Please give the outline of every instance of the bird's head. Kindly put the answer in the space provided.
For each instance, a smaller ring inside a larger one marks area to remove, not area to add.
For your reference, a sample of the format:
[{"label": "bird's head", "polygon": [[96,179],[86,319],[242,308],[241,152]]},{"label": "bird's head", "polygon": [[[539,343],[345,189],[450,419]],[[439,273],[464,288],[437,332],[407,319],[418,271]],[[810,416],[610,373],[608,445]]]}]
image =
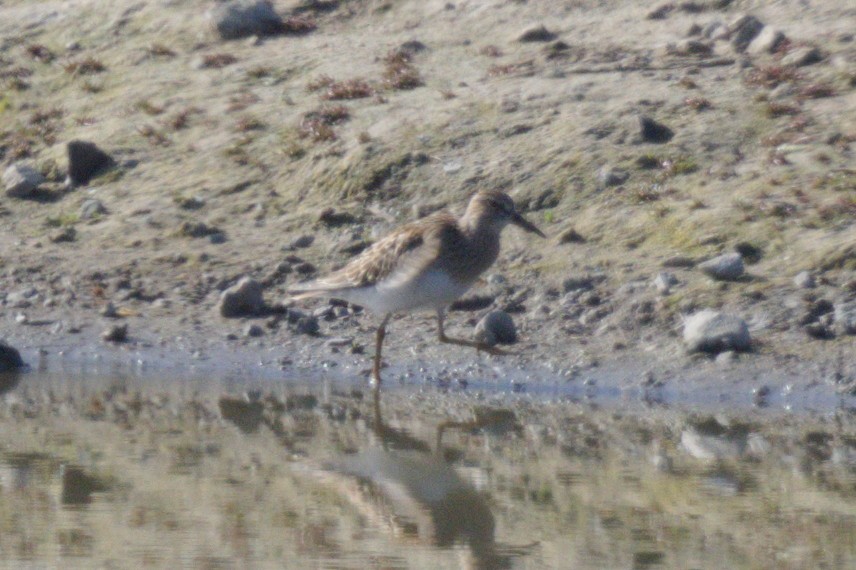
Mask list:
[{"label": "bird's head", "polygon": [[513,200],[505,193],[498,191],[480,191],[473,196],[467,208],[466,217],[475,219],[482,223],[487,223],[499,230],[509,223],[517,226],[528,232],[534,233],[545,239],[546,235],[533,224],[527,220],[516,210]]}]

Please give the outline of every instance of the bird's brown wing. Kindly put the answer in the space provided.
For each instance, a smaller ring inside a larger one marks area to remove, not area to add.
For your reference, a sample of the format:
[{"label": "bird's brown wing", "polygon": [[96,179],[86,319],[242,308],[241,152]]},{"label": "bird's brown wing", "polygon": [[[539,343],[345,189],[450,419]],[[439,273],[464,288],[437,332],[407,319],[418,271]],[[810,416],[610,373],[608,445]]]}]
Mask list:
[{"label": "bird's brown wing", "polygon": [[440,213],[403,226],[383,238],[357,256],[344,267],[326,276],[314,281],[298,285],[289,292],[299,297],[345,289],[370,286],[384,280],[395,281],[403,280],[420,271],[435,261],[437,248],[443,228],[455,223],[456,219],[452,215],[445,213]]}]

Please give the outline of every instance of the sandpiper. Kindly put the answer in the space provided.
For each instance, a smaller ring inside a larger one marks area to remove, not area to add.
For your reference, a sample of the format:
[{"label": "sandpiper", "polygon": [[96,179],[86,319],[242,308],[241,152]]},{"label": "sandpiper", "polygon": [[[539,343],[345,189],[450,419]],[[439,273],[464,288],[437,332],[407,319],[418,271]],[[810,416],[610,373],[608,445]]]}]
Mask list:
[{"label": "sandpiper", "polygon": [[546,237],[536,226],[522,217],[507,194],[497,191],[480,191],[472,197],[463,215],[458,217],[447,211],[439,212],[396,229],[350,261],[347,265],[325,277],[294,286],[289,292],[295,300],[314,297],[336,298],[363,306],[383,317],[376,333],[376,344],[372,372],[372,380],[376,389],[380,386],[381,353],[388,323],[393,313],[424,309],[435,309],[438,320],[438,338],[439,342],[471,347],[493,354],[507,354],[501,349],[475,341],[448,337],[444,331],[445,309],[471,287],[481,274],[494,263],[499,253],[501,230],[510,223],[542,237]]}]

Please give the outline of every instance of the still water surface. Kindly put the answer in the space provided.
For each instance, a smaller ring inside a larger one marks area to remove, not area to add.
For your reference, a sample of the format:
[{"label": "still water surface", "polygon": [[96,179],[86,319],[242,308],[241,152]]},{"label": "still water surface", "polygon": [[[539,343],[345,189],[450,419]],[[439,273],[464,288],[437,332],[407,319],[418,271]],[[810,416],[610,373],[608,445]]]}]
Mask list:
[{"label": "still water surface", "polygon": [[11,568],[768,568],[856,568],[856,430],[852,413],[843,410],[811,415],[749,409],[714,415],[664,407],[602,407],[568,400],[472,390],[444,391],[435,387],[398,389],[385,393],[379,406],[357,387],[324,383],[250,386],[125,376],[92,378],[33,373],[5,385],[0,406],[0,566]]}]

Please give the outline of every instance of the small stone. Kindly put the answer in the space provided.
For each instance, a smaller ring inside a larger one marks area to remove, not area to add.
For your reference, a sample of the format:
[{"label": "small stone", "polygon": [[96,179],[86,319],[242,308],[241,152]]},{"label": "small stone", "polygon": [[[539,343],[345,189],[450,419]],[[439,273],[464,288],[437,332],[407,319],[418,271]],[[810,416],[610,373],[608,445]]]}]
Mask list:
[{"label": "small stone", "polygon": [[717,355],[715,359],[715,363],[721,366],[725,366],[729,365],[733,363],[737,360],[737,353],[732,350],[726,350]]},{"label": "small stone", "polygon": [[676,255],[668,258],[664,260],[661,264],[662,267],[677,268],[690,268],[695,267],[696,263],[695,259],[686,256],[680,255]]},{"label": "small stone", "polygon": [[731,43],[735,51],[742,53],[746,50],[751,43],[761,32],[764,27],[763,23],[755,17],[751,15],[746,14],[738,17],[728,26],[731,39]]},{"label": "small stone", "polygon": [[212,26],[223,40],[230,40],[246,38],[253,36],[266,36],[278,34],[284,31],[284,23],[268,0],[234,0],[214,6],[207,14]]},{"label": "small stone", "polygon": [[4,342],[0,341],[0,372],[7,372],[19,369],[25,366],[25,363],[21,357],[19,350]]},{"label": "small stone", "polygon": [[38,188],[45,180],[42,174],[27,164],[21,163],[15,163],[6,168],[2,178],[7,196],[14,198],[25,198],[32,197]]},{"label": "small stone", "polygon": [[259,315],[263,312],[265,306],[262,294],[262,285],[250,277],[244,277],[234,286],[224,291],[221,295],[218,307],[221,316],[228,318]]},{"label": "small stone", "polygon": [[653,282],[655,288],[662,294],[668,294],[673,286],[678,284],[678,280],[673,273],[665,272],[659,272]]},{"label": "small stone", "polygon": [[679,41],[671,47],[670,52],[681,56],[689,56],[694,55],[701,56],[710,55],[713,51],[713,45],[709,42],[691,38],[687,38]]},{"label": "small stone", "polygon": [[320,331],[318,319],[313,316],[305,316],[298,319],[295,324],[295,331],[299,334],[304,334],[312,336],[317,335]]},{"label": "small stone", "polygon": [[526,29],[518,38],[518,42],[548,42],[553,40],[557,36],[552,32],[550,32],[544,25],[538,26]]},{"label": "small stone", "polygon": [[489,313],[482,318],[476,326],[474,338],[479,342],[492,346],[499,344],[511,344],[517,341],[517,333],[515,324],[511,316],[507,312],[496,310]]},{"label": "small stone", "polygon": [[835,303],[834,318],[835,325],[839,332],[843,334],[856,335],[856,300],[849,300]]},{"label": "small stone", "polygon": [[101,311],[101,316],[108,318],[116,318],[119,316],[115,307],[112,302],[108,302],[105,306]]},{"label": "small stone", "polygon": [[18,324],[24,324],[28,323],[29,319],[26,314],[22,313],[18,313],[15,317],[15,323]]},{"label": "small stone", "polygon": [[121,343],[127,341],[128,325],[126,324],[117,324],[111,326],[102,333],[102,339],[107,342]]},{"label": "small stone", "polygon": [[77,236],[77,230],[73,227],[67,227],[59,230],[50,234],[48,239],[53,243],[66,243],[75,241]]},{"label": "small stone", "polygon": [[721,255],[699,264],[698,267],[701,271],[716,280],[734,280],[743,275],[744,269],[743,258],[738,252]]},{"label": "small stone", "polygon": [[683,338],[690,352],[700,352],[717,353],[727,350],[748,350],[751,345],[751,337],[746,322],[741,318],[710,309],[706,309],[686,318],[684,325]]},{"label": "small stone", "polygon": [[621,185],[627,181],[630,176],[629,172],[623,169],[613,167],[609,165],[604,165],[598,172],[598,180],[603,188]]},{"label": "small stone", "polygon": [[771,26],[765,26],[755,39],[748,45],[746,52],[752,55],[759,55],[773,53],[776,49],[786,38],[785,34],[779,30]]},{"label": "small stone", "polygon": [[646,14],[646,19],[651,20],[661,20],[666,19],[669,15],[675,8],[674,4],[670,3],[664,3],[656,6],[652,9]]},{"label": "small stone", "polygon": [[315,237],[311,234],[308,234],[300,236],[291,242],[290,247],[294,249],[301,249],[306,248],[312,245],[314,241]]},{"label": "small stone", "polygon": [[107,210],[100,200],[93,198],[88,198],[82,204],[80,210],[80,218],[83,220],[89,220],[97,218],[107,213]]},{"label": "small stone", "polygon": [[643,141],[655,143],[662,143],[667,142],[673,138],[674,132],[667,126],[647,116],[639,116],[640,133]]},{"label": "small stone", "polygon": [[248,324],[244,330],[244,337],[259,337],[264,335],[264,329],[257,324]]},{"label": "small stone", "polygon": [[97,173],[115,164],[114,160],[94,143],[86,141],[74,140],[67,143],[68,169],[69,182],[74,186],[87,184]]},{"label": "small stone", "polygon": [[580,234],[573,228],[568,228],[562,232],[559,236],[558,240],[560,244],[579,243],[585,243],[586,241],[584,237]]},{"label": "small stone", "polygon": [[811,272],[807,271],[802,271],[795,276],[793,281],[796,286],[803,289],[811,289],[816,287],[816,281],[814,276]]},{"label": "small stone", "polygon": [[820,49],[816,47],[808,46],[796,48],[783,57],[780,64],[784,66],[801,67],[811,65],[822,61],[824,57]]},{"label": "small stone", "polygon": [[722,21],[714,21],[705,26],[702,32],[702,35],[707,38],[716,41],[725,40],[728,36],[728,28]]}]

